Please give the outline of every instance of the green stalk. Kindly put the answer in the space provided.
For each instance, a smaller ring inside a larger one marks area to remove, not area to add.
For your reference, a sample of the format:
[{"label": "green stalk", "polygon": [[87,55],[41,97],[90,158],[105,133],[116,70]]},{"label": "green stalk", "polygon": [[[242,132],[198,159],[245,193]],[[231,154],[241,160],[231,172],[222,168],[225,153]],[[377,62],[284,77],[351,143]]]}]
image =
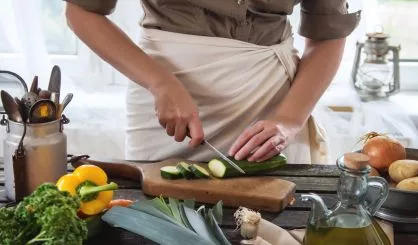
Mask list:
[{"label": "green stalk", "polygon": [[26,243],[28,245],[28,244],[32,244],[38,242],[43,242],[48,241],[53,239],[51,238],[41,238],[46,232],[47,231],[43,231],[41,232],[35,237]]},{"label": "green stalk", "polygon": [[110,183],[105,185],[97,186],[85,185],[80,188],[79,191],[80,198],[83,200],[89,199],[89,197],[94,196],[100,192],[105,191],[115,190],[119,187],[118,186],[116,183],[112,182]]}]

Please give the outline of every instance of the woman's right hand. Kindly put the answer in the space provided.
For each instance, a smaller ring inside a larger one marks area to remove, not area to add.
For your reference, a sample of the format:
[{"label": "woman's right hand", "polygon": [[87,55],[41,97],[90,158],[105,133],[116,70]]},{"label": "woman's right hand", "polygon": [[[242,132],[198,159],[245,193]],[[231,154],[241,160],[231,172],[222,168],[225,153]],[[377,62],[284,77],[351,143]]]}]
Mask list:
[{"label": "woman's right hand", "polygon": [[74,4],[67,2],[66,15],[68,24],[81,40],[87,44],[92,50],[118,70],[132,80],[151,91],[155,98],[155,109],[160,123],[165,129],[168,135],[173,136],[176,141],[183,141],[186,135],[191,136],[190,146],[195,147],[199,145],[204,137],[201,121],[198,115],[197,107],[190,95],[179,80],[170,72],[162,67],[145,53],[120,29],[109,19],[104,16],[90,12]]},{"label": "woman's right hand", "polygon": [[166,131],[168,135],[173,136],[176,141],[181,142],[185,139],[186,136],[190,136],[191,139],[189,143],[190,147],[195,147],[199,146],[203,139],[204,135],[201,121],[198,114],[197,106],[188,92],[177,78],[173,75],[162,82],[158,83],[158,88],[154,89],[153,92],[155,99],[155,111],[160,124]]}]

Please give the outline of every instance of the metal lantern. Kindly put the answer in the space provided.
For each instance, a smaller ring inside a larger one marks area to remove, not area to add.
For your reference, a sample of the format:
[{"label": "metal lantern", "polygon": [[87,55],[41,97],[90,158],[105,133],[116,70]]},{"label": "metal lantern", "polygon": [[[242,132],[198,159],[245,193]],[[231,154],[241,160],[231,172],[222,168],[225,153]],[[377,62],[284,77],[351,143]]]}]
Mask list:
[{"label": "metal lantern", "polygon": [[[368,101],[386,98],[398,92],[400,88],[399,71],[399,56],[400,46],[390,46],[387,40],[389,36],[382,32],[376,32],[372,33],[368,33],[366,41],[363,43],[357,42],[356,47],[356,53],[353,67],[351,77],[354,87],[363,101]],[[390,50],[393,54],[391,63],[387,61],[387,56]],[[362,54],[362,48],[364,51],[365,57],[362,64],[360,66],[360,61]]]}]

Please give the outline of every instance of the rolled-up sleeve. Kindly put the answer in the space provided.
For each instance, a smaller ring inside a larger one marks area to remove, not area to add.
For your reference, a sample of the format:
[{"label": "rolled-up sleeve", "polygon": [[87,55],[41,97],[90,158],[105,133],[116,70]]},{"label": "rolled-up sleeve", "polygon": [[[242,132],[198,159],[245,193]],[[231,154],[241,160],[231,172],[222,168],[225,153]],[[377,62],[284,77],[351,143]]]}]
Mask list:
[{"label": "rolled-up sleeve", "polygon": [[117,0],[64,0],[64,1],[75,4],[76,5],[88,11],[103,15],[107,15],[112,13],[116,5]]},{"label": "rolled-up sleeve", "polygon": [[352,13],[348,13],[348,5],[345,0],[303,0],[301,3],[301,18],[299,30],[299,34],[305,37],[315,40],[322,40],[343,38],[349,35],[357,26],[360,20],[360,11]]}]

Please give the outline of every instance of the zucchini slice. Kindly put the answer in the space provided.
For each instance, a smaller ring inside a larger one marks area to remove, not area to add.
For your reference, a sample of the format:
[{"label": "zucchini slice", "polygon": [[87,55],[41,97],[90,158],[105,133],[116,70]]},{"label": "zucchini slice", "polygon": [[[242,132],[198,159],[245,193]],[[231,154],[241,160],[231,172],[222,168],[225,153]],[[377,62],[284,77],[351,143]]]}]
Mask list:
[{"label": "zucchini slice", "polygon": [[176,166],[165,166],[161,168],[160,169],[160,173],[162,178],[167,179],[179,179],[183,177],[180,171],[181,170],[178,170]]},{"label": "zucchini slice", "polygon": [[185,162],[179,162],[176,167],[179,170],[183,177],[187,178],[185,179],[190,179],[196,176],[194,174],[191,170],[190,167],[191,165]]},{"label": "zucchini slice", "polygon": [[206,169],[195,164],[192,164],[190,167],[190,168],[194,175],[198,178],[209,178],[210,176],[209,172]]},{"label": "zucchini slice", "polygon": [[287,163],[287,159],[282,153],[272,158],[262,162],[251,162],[244,160],[238,161],[231,158],[236,164],[244,170],[246,174],[243,174],[231,166],[224,160],[220,158],[216,158],[211,160],[208,165],[209,170],[214,177],[220,178],[224,178],[242,176],[247,176],[259,174],[265,172],[272,171],[286,164]]}]

